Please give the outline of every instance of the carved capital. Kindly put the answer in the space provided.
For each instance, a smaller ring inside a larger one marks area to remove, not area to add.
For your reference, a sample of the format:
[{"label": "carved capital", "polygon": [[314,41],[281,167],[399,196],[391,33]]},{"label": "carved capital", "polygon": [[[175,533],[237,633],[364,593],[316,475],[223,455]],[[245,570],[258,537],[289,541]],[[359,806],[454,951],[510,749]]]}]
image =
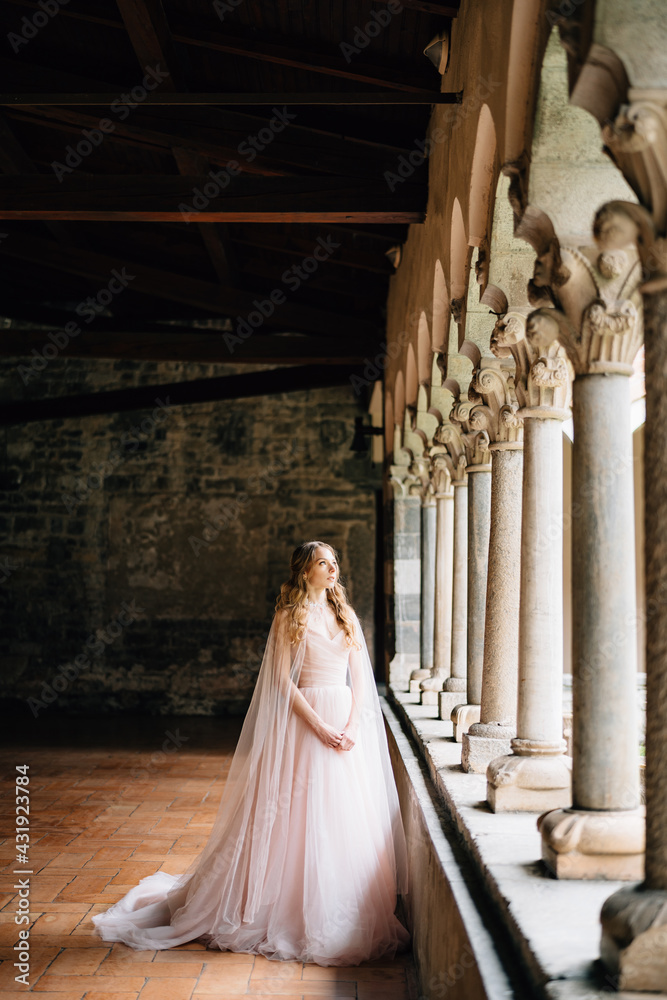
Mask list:
[{"label": "carved capital", "polygon": [[522,420],[516,414],[519,407],[515,392],[513,371],[499,360],[494,363],[485,358],[482,366],[474,370],[468,392],[470,397],[472,390],[482,403],[472,408],[468,422],[472,430],[484,430],[488,433],[491,444],[521,444],[523,432]]},{"label": "carved capital", "polygon": [[461,425],[448,419],[439,425],[433,437],[434,444],[431,450],[431,454],[445,452],[449,458],[449,473],[453,482],[458,482],[465,479],[466,454]]},{"label": "carved capital", "polygon": [[593,227],[593,233],[596,241],[602,252],[598,258],[600,270],[608,266],[612,257],[624,252],[622,248],[635,244],[641,261],[643,282],[640,290],[645,293],[652,293],[667,288],[667,239],[656,232],[656,227],[648,211],[640,205],[621,201],[613,201],[602,206],[596,214]]},{"label": "carved capital", "polygon": [[625,107],[613,123],[606,123],[602,129],[603,141],[620,169],[637,195],[642,205],[650,212],[656,232],[661,236],[667,235],[667,91],[654,90],[648,91],[630,90],[630,104]]},{"label": "carved capital", "polygon": [[436,498],[446,496],[453,496],[451,471],[451,457],[444,451],[435,451],[431,456],[431,480]]},{"label": "carved capital", "polygon": [[450,415],[450,421],[460,427],[461,440],[464,447],[464,453],[467,466],[489,465],[491,461],[489,448],[490,442],[489,432],[486,428],[486,416],[478,411],[486,409],[476,400],[480,397],[473,391],[474,400],[456,401]]},{"label": "carved capital", "polygon": [[[561,264],[556,283],[547,286],[552,305],[544,304],[530,314],[526,324],[526,338],[539,356],[545,356],[545,365],[535,369],[532,375],[547,381],[555,388],[562,366],[550,364],[549,359],[557,356],[556,344],[562,347],[576,374],[611,373],[632,374],[632,364],[643,339],[643,328],[640,290],[641,268],[634,249],[610,254],[610,250],[619,248],[606,245],[602,254],[591,254],[593,261],[578,249],[562,247],[559,254]],[[542,272],[538,257],[535,270]]]},{"label": "carved capital", "polygon": [[424,502],[433,495],[433,487],[431,481],[431,474],[430,461],[429,457],[424,454],[413,459],[409,469],[410,474],[412,478],[412,482],[409,487],[409,495],[419,495]]},{"label": "carved capital", "polygon": [[559,341],[555,339],[540,349],[526,335],[526,318],[521,312],[509,311],[497,319],[491,339],[491,351],[498,356],[511,355],[515,362],[515,389],[521,417],[532,415],[546,417],[551,416],[561,419],[565,417],[570,403],[572,374],[567,362],[565,351]]},{"label": "carved capital", "polygon": [[392,465],[389,469],[389,483],[395,499],[403,498],[417,494],[418,496],[421,485],[415,478],[406,466],[400,465]]}]

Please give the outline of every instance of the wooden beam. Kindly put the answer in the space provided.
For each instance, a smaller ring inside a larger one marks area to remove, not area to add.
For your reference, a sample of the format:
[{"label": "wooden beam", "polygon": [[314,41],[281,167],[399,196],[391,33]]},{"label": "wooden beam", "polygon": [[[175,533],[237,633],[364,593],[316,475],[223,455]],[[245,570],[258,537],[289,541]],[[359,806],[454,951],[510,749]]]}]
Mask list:
[{"label": "wooden beam", "polygon": [[32,106],[24,108],[6,108],[9,118],[39,127],[56,128],[81,138],[82,129],[97,129],[102,118],[108,118],[114,126],[106,141],[126,142],[144,150],[159,147],[170,150],[175,146],[190,150],[216,164],[224,165],[231,160],[238,162],[244,172],[267,176],[325,173],[342,176],[376,176],[391,167],[401,153],[408,155],[415,147],[415,130],[403,135],[394,129],[384,135],[376,128],[374,137],[365,133],[360,125],[355,129],[340,122],[341,132],[337,132],[328,113],[324,122],[320,116],[317,129],[305,124],[302,109],[283,131],[278,132],[268,145],[257,140],[258,133],[269,126],[271,119],[246,112],[191,109],[180,115],[169,113],[169,109],[154,109],[150,112],[136,110],[126,122],[109,117],[109,108],[89,109]]},{"label": "wooden beam", "polygon": [[[376,64],[365,58],[352,60],[346,63],[339,48],[325,50],[316,44],[298,45],[293,37],[264,39],[257,37],[258,32],[242,35],[237,28],[225,25],[224,32],[219,30],[219,21],[212,19],[206,23],[172,15],[170,23],[173,40],[188,46],[209,49],[271,64],[284,66],[334,78],[409,92],[420,89],[428,78],[428,66],[420,63],[406,68]],[[93,9],[86,3],[77,4],[69,0],[68,5],[60,7],[59,16],[92,22],[114,30],[124,30],[125,26],[110,6],[104,14],[98,0]],[[426,0],[405,0],[402,6],[446,16],[455,16],[456,7]],[[9,0],[23,7],[40,10],[37,0]]]},{"label": "wooden beam", "polygon": [[71,396],[17,402],[0,405],[0,425],[6,426],[50,419],[76,418],[84,416],[156,408],[162,400],[163,407],[184,405],[316,389],[349,383],[352,375],[361,375],[359,366],[305,365],[231,376],[225,376]]},{"label": "wooden beam", "polygon": [[[290,232],[282,232],[256,224],[244,228],[242,232],[232,236],[233,243],[271,251],[277,254],[304,258],[309,252],[309,240],[303,236],[296,237]],[[396,271],[380,248],[375,254],[362,252],[345,245],[331,261],[331,265],[365,271],[385,276],[392,276]],[[345,227],[337,227],[338,232]]]},{"label": "wooden beam", "polygon": [[[319,109],[300,108],[297,122],[291,123],[291,129],[307,129],[312,135],[330,136],[350,142],[361,142],[368,148],[374,145],[393,150],[412,149],[415,135],[414,128],[406,128],[402,123],[381,121],[374,116],[352,116],[348,113],[328,110],[325,121]],[[0,76],[13,81],[15,92],[34,92],[102,93],[109,89],[110,84],[36,65],[0,56]],[[203,120],[194,122],[189,115],[188,122],[202,130],[207,127],[219,131],[239,131],[241,137],[262,127],[267,121],[261,114],[250,107],[239,111],[206,108]],[[35,113],[52,117],[61,109],[50,108],[33,109]],[[155,130],[156,124],[145,120],[140,110],[133,112],[132,121],[137,113],[141,114],[143,125]],[[114,83],[113,88],[117,98],[124,90],[123,85]],[[216,162],[213,151],[199,150]],[[159,116],[160,108],[153,107],[151,116]],[[99,117],[108,114],[108,108],[101,108]],[[19,109],[11,109],[12,116],[22,113]],[[168,116],[167,122],[171,122],[174,116]],[[191,115],[197,109],[189,109]]]},{"label": "wooden beam", "polygon": [[[228,228],[225,224],[203,223],[197,223],[197,227],[215,271],[223,287],[233,287],[238,285],[238,270],[236,266],[229,238]],[[174,147],[172,151],[181,175],[206,174],[210,167],[210,163],[190,150]]]},{"label": "wooden beam", "polygon": [[293,38],[283,38],[270,41],[257,37],[257,33],[245,36],[227,28],[222,32],[209,25],[196,25],[189,19],[174,17],[171,22],[174,40],[190,46],[197,46],[227,54],[275,65],[279,65],[363,84],[382,87],[407,93],[414,93],[424,89],[424,82],[429,75],[422,71],[420,66],[410,67],[411,72],[399,67],[391,68],[371,63],[364,58],[345,61],[341,51],[327,52],[315,43],[298,46]]},{"label": "wooden beam", "polygon": [[179,89],[185,89],[173,41],[161,0],[116,0],[118,7],[141,69],[145,72],[147,66],[159,66],[170,75],[159,84],[162,92],[173,92]]},{"label": "wooden beam", "polygon": [[[37,168],[22,146],[17,140],[4,115],[0,114],[0,171],[8,175],[17,176],[23,175],[38,174]],[[69,226],[65,223],[54,221],[48,221],[44,223],[48,230],[56,239],[59,243],[72,245],[76,242]]]},{"label": "wooden beam", "polygon": [[[425,13],[451,18],[457,17],[459,12],[459,5],[440,3],[435,0],[402,0],[402,6],[403,8]],[[376,2],[388,4],[392,0],[376,0]]]},{"label": "wooden beam", "polygon": [[56,176],[0,177],[0,219],[30,220],[41,219],[101,221],[292,222],[336,222],[405,223],[422,222],[425,216],[427,188],[407,181],[392,189],[380,178],[373,180],[338,177],[260,178],[240,175],[231,178],[223,168],[217,181],[208,176],[101,175],[80,177],[76,172],[59,180]]},{"label": "wooden beam", "polygon": [[[178,302],[235,320],[257,310],[256,300],[264,301],[267,297],[265,292],[258,293],[220,288],[216,285],[202,280],[152,267],[121,257],[62,247],[48,241],[13,231],[10,238],[0,241],[0,254],[39,264],[41,266],[85,277],[106,286],[114,269],[133,277],[127,280],[127,288],[159,299]],[[289,287],[281,283],[278,275],[276,285],[287,297],[261,324],[262,329],[272,329],[310,332],[337,337],[343,332],[373,338],[378,330],[373,324],[348,315],[340,315],[329,309],[319,309],[293,301]]]},{"label": "wooden beam", "polygon": [[[142,102],[142,106],[261,106],[269,108],[273,106],[373,106],[462,104],[463,92],[435,92],[420,90],[405,92],[387,90],[374,92],[309,92],[213,93],[167,93],[151,91]],[[119,99],[119,94],[99,93],[54,93],[24,94],[1,93],[0,106],[14,107],[27,106],[108,106]]]},{"label": "wooden beam", "polygon": [[[182,327],[172,331],[122,332],[87,330],[69,340],[59,351],[59,357],[128,359],[140,361],[176,361],[211,364],[216,363],[251,364],[255,363],[348,365],[363,364],[378,351],[378,339],[341,337],[333,339],[329,337],[255,334],[239,345],[233,337],[228,344],[222,331],[213,332]],[[25,358],[28,366],[33,359],[32,350],[42,351],[45,345],[52,343],[47,329],[13,329],[0,330],[0,357]]]}]

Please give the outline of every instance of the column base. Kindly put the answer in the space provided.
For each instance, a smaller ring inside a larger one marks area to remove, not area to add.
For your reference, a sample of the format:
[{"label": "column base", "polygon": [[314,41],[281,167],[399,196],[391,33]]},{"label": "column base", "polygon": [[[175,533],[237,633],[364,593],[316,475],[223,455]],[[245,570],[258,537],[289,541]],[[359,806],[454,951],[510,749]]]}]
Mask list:
[{"label": "column base", "polygon": [[644,884],[620,889],[608,898],[603,905],[601,913],[602,932],[601,945],[601,961],[613,977],[616,989],[624,991],[646,991],[663,992],[667,981],[667,891],[647,889]]},{"label": "column base", "polygon": [[463,735],[466,733],[471,725],[479,721],[481,708],[481,705],[465,704],[457,704],[451,712],[451,720],[453,724],[453,736],[455,741],[461,743]]},{"label": "column base", "polygon": [[438,705],[438,694],[442,691],[446,678],[437,673],[431,675],[420,682],[420,701],[422,705]]},{"label": "column base", "polygon": [[[564,755],[564,742],[558,745],[548,744],[556,748],[551,754],[521,755],[516,752],[516,741],[512,741],[513,754],[492,760],[487,769],[487,801],[493,812],[544,812],[551,809],[568,808],[572,803],[571,782],[572,759]],[[528,740],[517,741],[527,745]]]},{"label": "column base", "polygon": [[413,670],[410,675],[409,686],[409,693],[414,694],[421,694],[420,685],[423,680],[431,676],[431,670],[426,668],[418,668]]},{"label": "column base", "polygon": [[644,874],[645,824],[645,806],[632,810],[608,810],[558,809],[544,813],[538,818],[537,825],[542,835],[542,858],[546,866],[559,879],[603,879],[640,881]]},{"label": "column base", "polygon": [[517,734],[513,728],[497,723],[485,723],[477,722],[469,727],[469,731],[462,736],[462,767],[464,771],[485,774],[488,766],[496,757],[511,754],[511,745],[510,740]]},{"label": "column base", "polygon": [[438,693],[438,715],[440,719],[451,722],[453,710],[465,700],[466,693],[465,689],[467,684],[463,680],[463,688],[459,691],[446,689]]}]

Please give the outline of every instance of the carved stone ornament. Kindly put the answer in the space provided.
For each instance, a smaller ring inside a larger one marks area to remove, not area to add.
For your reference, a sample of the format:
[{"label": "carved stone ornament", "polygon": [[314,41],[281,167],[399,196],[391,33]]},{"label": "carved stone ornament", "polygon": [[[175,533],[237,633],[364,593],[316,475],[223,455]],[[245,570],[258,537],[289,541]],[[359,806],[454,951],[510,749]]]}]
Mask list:
[{"label": "carved stone ornament", "polygon": [[640,205],[621,201],[612,201],[601,207],[596,214],[593,227],[593,232],[596,242],[602,251],[600,258],[608,259],[611,253],[620,251],[629,245],[634,244],[638,251],[642,267],[642,283],[640,291],[644,293],[653,293],[667,288],[667,241],[662,234],[657,233],[655,224],[648,211]]},{"label": "carved stone ornament", "polygon": [[[552,367],[547,359],[557,357],[557,345],[562,346],[576,374],[610,373],[631,374],[634,359],[641,345],[643,336],[642,310],[640,289],[641,268],[634,252],[627,253],[625,265],[620,256],[615,258],[613,268],[607,258],[602,263],[604,273],[598,269],[599,254],[593,264],[581,251],[571,248],[561,248],[560,255],[563,267],[559,274],[567,273],[568,278],[550,289],[553,307],[542,306],[531,313],[526,320],[526,337],[537,357],[545,357],[545,367],[530,372],[534,376],[551,381],[555,389],[561,365],[556,366],[554,375],[545,373]],[[544,382],[535,382],[539,386],[545,386]]]},{"label": "carved stone ornament", "polygon": [[433,496],[433,488],[430,475],[431,471],[429,457],[422,455],[414,458],[409,470],[413,478],[413,484],[409,490],[410,495],[419,495],[423,501],[427,500],[429,496]]},{"label": "carved stone ornament", "polygon": [[452,486],[452,479],[450,473],[451,459],[447,453],[443,452],[437,452],[431,455],[431,480],[436,498],[445,496],[449,497],[453,495]]},{"label": "carved stone ornament", "polygon": [[486,418],[480,414],[475,415],[475,411],[485,408],[481,404],[470,400],[455,402],[450,415],[450,422],[459,425],[461,429],[461,439],[464,445],[467,468],[481,466],[490,468],[491,459],[489,434],[486,428]]},{"label": "carved stone ornament", "polygon": [[664,891],[649,890],[644,885],[624,887],[611,895],[603,905],[600,917],[602,928],[601,956],[605,965],[615,977],[617,988],[621,990],[663,992],[667,979],[667,907]]},{"label": "carved stone ornament", "polygon": [[453,423],[449,420],[445,420],[436,430],[433,439],[434,443],[432,453],[437,449],[444,448],[451,459],[450,474],[453,482],[464,481],[466,476],[465,469],[467,463],[466,458],[465,445],[460,424]]},{"label": "carved stone ornament", "polygon": [[667,233],[667,91],[654,90],[650,91],[630,90],[631,103],[623,109],[614,122],[605,124],[602,129],[602,138],[610,154],[637,195],[642,205],[649,210],[656,233],[663,238]]},{"label": "carved stone ornament", "polygon": [[474,406],[469,415],[469,424],[472,429],[487,430],[492,446],[514,446],[518,448],[522,447],[523,429],[522,420],[516,416],[519,407],[515,391],[513,372],[499,361],[492,365],[487,362],[484,367],[475,368],[468,392],[470,398],[470,386],[481,401],[481,405]]},{"label": "carved stone ornament", "polygon": [[543,861],[561,878],[591,877],[591,858],[595,858],[597,877],[638,880],[643,877],[645,841],[645,806],[632,810],[614,812],[614,822],[609,822],[609,814],[573,809],[556,809],[539,816],[538,827],[542,835]]}]

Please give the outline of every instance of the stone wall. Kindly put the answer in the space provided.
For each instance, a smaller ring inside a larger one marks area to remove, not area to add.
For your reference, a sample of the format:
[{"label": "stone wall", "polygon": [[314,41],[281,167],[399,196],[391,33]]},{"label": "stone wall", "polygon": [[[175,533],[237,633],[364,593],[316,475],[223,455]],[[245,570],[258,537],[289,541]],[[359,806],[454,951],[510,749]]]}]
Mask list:
[{"label": "stone wall", "polygon": [[[290,552],[301,541],[317,537],[340,548],[342,574],[373,654],[376,556],[376,498],[380,475],[367,456],[349,451],[356,416],[363,411],[350,386],[178,407],[157,391],[155,408],[84,418],[47,420],[4,429],[0,453],[0,617],[3,643],[0,697],[19,712],[90,711],[203,714],[238,713],[248,705],[280,585],[286,577]],[[252,370],[247,366],[56,359],[24,386],[16,359],[3,359],[0,380],[4,399],[26,399],[185,380]]]}]

